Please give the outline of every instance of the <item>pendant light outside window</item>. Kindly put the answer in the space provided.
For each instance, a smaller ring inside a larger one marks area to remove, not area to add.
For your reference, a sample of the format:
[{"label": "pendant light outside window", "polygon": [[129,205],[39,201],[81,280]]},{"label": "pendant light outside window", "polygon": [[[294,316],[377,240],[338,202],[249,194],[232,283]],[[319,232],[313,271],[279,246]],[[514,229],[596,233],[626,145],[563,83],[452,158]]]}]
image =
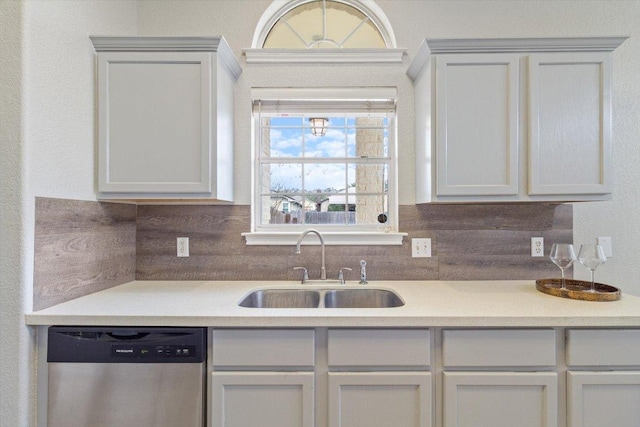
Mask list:
[{"label": "pendant light outside window", "polygon": [[327,131],[327,127],[329,120],[328,118],[309,118],[312,134],[315,136],[324,136]]}]

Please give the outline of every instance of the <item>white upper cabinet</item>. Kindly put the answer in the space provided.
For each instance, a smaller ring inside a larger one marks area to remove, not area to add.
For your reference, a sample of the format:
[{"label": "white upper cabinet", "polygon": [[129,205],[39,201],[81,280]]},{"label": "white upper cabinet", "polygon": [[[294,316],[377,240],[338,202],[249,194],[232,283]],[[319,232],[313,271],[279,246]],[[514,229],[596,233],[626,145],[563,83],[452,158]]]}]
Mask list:
[{"label": "white upper cabinet", "polygon": [[518,85],[519,67],[518,54],[452,54],[438,56],[435,60],[436,71],[435,94],[436,139],[438,143],[436,149],[437,194],[443,196],[468,195],[488,196],[495,195],[518,195],[518,189]]},{"label": "white upper cabinet", "polygon": [[610,162],[611,140],[611,59],[608,53],[597,52],[593,53],[572,52],[568,53],[548,53],[532,54],[528,56],[529,106],[529,170],[528,191],[530,195],[571,194],[611,194],[611,166]]},{"label": "white upper cabinet", "polygon": [[90,37],[98,54],[98,199],[214,199],[233,201],[234,85],[241,70],[224,39],[220,37]]},{"label": "white upper cabinet", "polygon": [[608,200],[611,196],[611,52],[624,41],[624,37],[606,38],[443,40],[425,40],[407,73],[414,80],[416,124],[416,203],[435,202],[565,201]]}]

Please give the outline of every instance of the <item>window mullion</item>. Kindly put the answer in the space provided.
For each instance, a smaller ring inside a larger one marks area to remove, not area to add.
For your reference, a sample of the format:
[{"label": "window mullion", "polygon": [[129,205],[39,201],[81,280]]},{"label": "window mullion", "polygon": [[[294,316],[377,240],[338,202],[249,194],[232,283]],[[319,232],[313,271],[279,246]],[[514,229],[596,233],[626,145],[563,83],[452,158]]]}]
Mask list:
[{"label": "window mullion", "polygon": [[[302,194],[301,199],[302,211],[301,220],[302,224],[306,224],[306,211],[305,207],[306,201],[306,195],[305,172],[305,162],[301,162],[301,186]],[[301,137],[301,153],[303,157],[306,155],[306,141],[304,125],[304,119],[303,117],[301,130],[302,128]]]},{"label": "window mullion", "polygon": [[[345,189],[344,224],[348,226],[349,224],[349,164],[347,160],[345,163],[345,183],[344,187]],[[348,159],[348,151],[349,133],[348,135],[349,125],[348,118],[349,117],[345,116],[344,123],[344,133],[345,155]]]}]

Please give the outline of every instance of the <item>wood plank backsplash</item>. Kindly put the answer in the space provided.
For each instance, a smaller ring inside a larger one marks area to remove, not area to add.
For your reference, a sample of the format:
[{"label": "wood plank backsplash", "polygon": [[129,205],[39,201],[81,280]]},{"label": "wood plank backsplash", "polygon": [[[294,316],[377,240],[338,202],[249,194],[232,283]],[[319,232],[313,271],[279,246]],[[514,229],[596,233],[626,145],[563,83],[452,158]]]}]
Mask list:
[{"label": "wood plank backsplash", "polygon": [[[292,267],[307,266],[311,279],[318,278],[320,273],[320,247],[304,246],[301,255],[295,255],[293,246],[247,246],[241,233],[250,230],[250,206],[243,205],[143,205],[37,198],[35,227],[34,311],[133,280],[296,280],[301,277]],[[531,279],[558,276],[559,272],[547,257],[535,258],[530,257],[530,238],[536,236],[544,237],[547,256],[552,242],[573,242],[573,207],[569,204],[528,204],[445,205],[400,205],[400,230],[409,234],[402,246],[329,246],[326,250],[327,276],[334,279],[341,267],[350,267],[354,271],[347,274],[347,280],[357,280],[360,259],[366,259],[369,280],[454,280]],[[432,238],[433,257],[412,259],[410,243],[415,236]],[[176,237],[190,237],[190,257],[176,258]]]},{"label": "wood plank backsplash", "polygon": [[136,206],[131,204],[121,204],[46,198],[35,198],[35,239],[33,300],[34,310],[42,309],[78,297],[134,280],[136,265]]},{"label": "wood plank backsplash", "polygon": [[[556,276],[560,273],[547,257],[535,258],[530,257],[530,239],[535,236],[545,237],[545,256],[554,242],[573,242],[573,209],[571,204],[480,204],[472,205],[454,204],[404,205],[399,208],[400,230],[409,234],[402,246],[329,246],[325,252],[328,278],[336,277],[340,268],[349,267],[353,269],[346,279],[356,280],[360,259],[366,259],[369,279],[374,280],[451,280],[532,279]],[[295,255],[293,246],[247,246],[241,233],[250,230],[250,207],[245,205],[201,205],[197,206],[155,205],[140,205],[137,210],[137,280],[298,280],[300,273],[292,271],[295,266],[307,266],[311,279],[319,277],[320,258],[318,246],[304,247],[301,255]],[[431,237],[434,255],[430,258],[411,258],[410,242],[413,237]],[[176,258],[176,237],[190,237],[190,257]]]}]

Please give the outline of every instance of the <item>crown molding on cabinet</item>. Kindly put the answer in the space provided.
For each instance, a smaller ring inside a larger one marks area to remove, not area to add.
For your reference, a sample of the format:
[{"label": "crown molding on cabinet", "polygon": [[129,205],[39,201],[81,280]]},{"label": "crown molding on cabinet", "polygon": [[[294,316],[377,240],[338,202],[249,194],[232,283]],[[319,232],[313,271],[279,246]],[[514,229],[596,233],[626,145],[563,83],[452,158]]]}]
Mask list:
[{"label": "crown molding on cabinet", "polygon": [[614,36],[610,37],[577,37],[555,38],[504,38],[482,39],[425,39],[419,49],[406,73],[415,80],[421,69],[427,64],[431,54],[468,53],[526,52],[530,53],[537,52],[564,52],[568,51],[581,52],[611,52],[624,42],[629,36]]},{"label": "crown molding on cabinet", "polygon": [[235,58],[231,49],[224,37],[220,36],[200,37],[195,36],[181,37],[133,36],[89,36],[96,52],[216,52],[223,65],[231,72],[236,80],[243,71]]}]

